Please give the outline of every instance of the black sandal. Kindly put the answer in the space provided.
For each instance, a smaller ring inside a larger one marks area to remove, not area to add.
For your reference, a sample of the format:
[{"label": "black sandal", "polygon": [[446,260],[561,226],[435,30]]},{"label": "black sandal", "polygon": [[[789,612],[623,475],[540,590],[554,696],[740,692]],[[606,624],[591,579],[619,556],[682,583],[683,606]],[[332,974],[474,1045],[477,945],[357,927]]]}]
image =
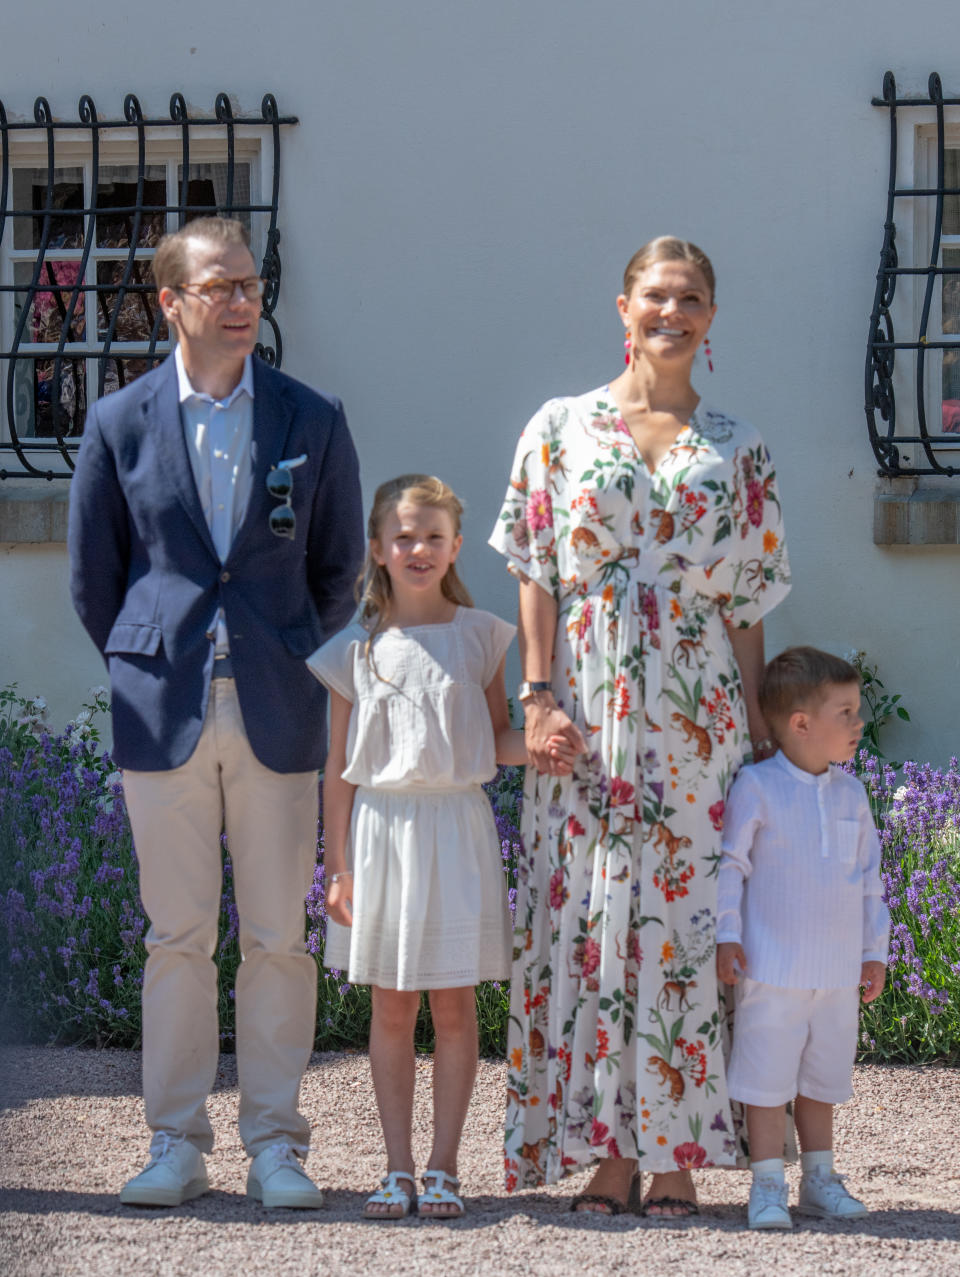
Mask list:
[{"label": "black sandal", "polygon": [[[615,1197],[590,1193],[582,1193],[573,1197],[570,1206],[570,1212],[606,1216],[615,1216],[625,1213],[627,1209],[627,1205]],[[592,1204],[592,1202],[607,1207],[606,1211],[587,1210],[582,1212],[579,1208],[583,1204]]]},{"label": "black sandal", "polygon": [[[643,1217],[657,1219],[680,1219],[692,1217],[699,1214],[699,1206],[695,1200],[684,1199],[668,1196],[646,1198],[639,1206],[638,1213]],[[671,1213],[659,1213],[655,1215],[650,1215],[650,1207],[679,1207],[683,1208],[679,1214]]]}]

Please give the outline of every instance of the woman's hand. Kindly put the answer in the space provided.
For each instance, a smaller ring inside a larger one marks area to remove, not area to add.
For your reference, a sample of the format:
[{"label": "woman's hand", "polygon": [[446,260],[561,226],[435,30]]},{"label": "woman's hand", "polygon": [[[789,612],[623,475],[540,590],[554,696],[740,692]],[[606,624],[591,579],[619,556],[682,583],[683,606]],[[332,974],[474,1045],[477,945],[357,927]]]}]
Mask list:
[{"label": "woman's hand", "polygon": [[[541,774],[564,775],[571,772],[575,756],[586,751],[586,743],[579,729],[557,705],[551,691],[540,691],[523,702],[525,718],[524,732],[529,761]],[[553,596],[527,578],[522,576],[519,589],[519,643],[524,680],[549,683],[553,661],[553,652],[557,623],[557,603]]]},{"label": "woman's hand", "polygon": [[756,737],[751,735],[752,749],[752,761],[757,763],[776,754],[779,747],[775,738],[770,735]]},{"label": "woman's hand", "polygon": [[764,634],[762,621],[746,629],[736,628],[728,623],[727,632],[740,673],[749,732],[752,744],[752,756],[755,763],[771,756],[777,752],[778,745],[759,707],[758,692],[764,668]]},{"label": "woman's hand", "polygon": [[[350,871],[341,871],[332,877],[327,887],[325,905],[328,916],[341,925],[348,927],[352,925],[352,910],[353,876]],[[336,881],[331,880],[335,877]]]},{"label": "woman's hand", "polygon": [[569,774],[576,756],[586,751],[586,744],[581,732],[564,711],[557,706],[550,693],[540,693],[524,703],[525,719],[525,739],[530,762],[541,774],[562,775]]}]

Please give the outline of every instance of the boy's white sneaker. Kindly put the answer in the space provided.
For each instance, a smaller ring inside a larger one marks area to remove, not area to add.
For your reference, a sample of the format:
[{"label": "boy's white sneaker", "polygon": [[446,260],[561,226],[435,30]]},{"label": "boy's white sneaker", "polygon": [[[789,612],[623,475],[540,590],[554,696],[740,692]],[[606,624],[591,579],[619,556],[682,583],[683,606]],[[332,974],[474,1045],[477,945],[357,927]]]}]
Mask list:
[{"label": "boy's white sneaker", "polygon": [[820,1166],[812,1169],[802,1176],[797,1211],[805,1215],[838,1220],[858,1220],[869,1214],[867,1208],[846,1190],[841,1176],[831,1171],[826,1167]]},{"label": "boy's white sneaker", "polygon": [[793,1225],[787,1205],[787,1196],[788,1192],[786,1183],[775,1178],[758,1176],[753,1179],[748,1206],[748,1226],[752,1229],[792,1229]]},{"label": "boy's white sneaker", "polygon": [[151,1144],[150,1160],[144,1170],[127,1182],[120,1191],[120,1201],[124,1204],[140,1206],[176,1206],[207,1191],[209,1187],[203,1157],[197,1148],[183,1137],[172,1137],[163,1131],[155,1135]]}]

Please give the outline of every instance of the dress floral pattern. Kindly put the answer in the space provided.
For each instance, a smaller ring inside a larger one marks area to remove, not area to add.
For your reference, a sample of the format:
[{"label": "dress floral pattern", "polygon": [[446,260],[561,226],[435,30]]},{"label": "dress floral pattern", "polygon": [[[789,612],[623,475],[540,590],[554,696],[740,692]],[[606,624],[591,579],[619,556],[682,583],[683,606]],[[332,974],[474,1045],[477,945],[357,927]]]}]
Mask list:
[{"label": "dress floral pattern", "polygon": [[530,421],[518,445],[509,490],[491,541],[509,565],[555,595],[559,609],[552,683],[557,701],[582,730],[589,745],[569,778],[527,772],[513,957],[505,1160],[507,1190],[553,1182],[603,1155],[639,1158],[642,1171],[734,1164],[736,1147],[724,1077],[714,960],[716,878],[725,794],[749,747],[741,682],[726,627],[751,627],[789,591],[789,572],[772,460],[754,427],[701,404],[651,475],[606,388],[579,397],[549,401]]}]

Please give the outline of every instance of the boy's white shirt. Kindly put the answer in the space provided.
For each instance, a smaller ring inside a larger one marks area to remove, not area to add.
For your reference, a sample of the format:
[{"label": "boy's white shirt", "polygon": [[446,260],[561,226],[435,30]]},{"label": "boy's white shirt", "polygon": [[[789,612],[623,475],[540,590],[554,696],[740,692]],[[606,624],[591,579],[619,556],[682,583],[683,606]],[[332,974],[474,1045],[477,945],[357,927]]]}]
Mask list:
[{"label": "boy's white shirt", "polygon": [[741,770],[727,798],[718,883],[717,942],[741,942],[746,954],[749,978],[786,988],[823,989],[858,985],[863,961],[887,961],[890,918],[881,896],[879,841],[862,784],[834,765],[818,776],[798,768],[780,752],[772,758]]}]

